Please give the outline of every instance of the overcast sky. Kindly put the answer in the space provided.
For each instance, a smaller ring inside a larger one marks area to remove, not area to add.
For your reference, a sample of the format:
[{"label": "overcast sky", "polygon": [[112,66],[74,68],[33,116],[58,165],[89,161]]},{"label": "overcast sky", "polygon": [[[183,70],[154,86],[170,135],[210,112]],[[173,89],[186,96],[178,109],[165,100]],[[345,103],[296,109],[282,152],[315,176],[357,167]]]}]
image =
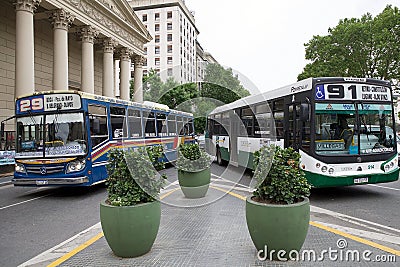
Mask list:
[{"label": "overcast sky", "polygon": [[261,92],[270,90],[296,82],[298,73],[301,73],[306,63],[304,45],[315,35],[327,35],[329,27],[335,27],[342,18],[361,18],[362,14],[370,13],[374,16],[382,12],[385,7],[389,4],[400,7],[400,0],[251,0],[243,1],[221,0],[185,0],[186,4],[190,10],[195,12],[196,26],[200,32],[198,39],[204,50],[211,53],[221,65],[230,67],[247,77]]}]

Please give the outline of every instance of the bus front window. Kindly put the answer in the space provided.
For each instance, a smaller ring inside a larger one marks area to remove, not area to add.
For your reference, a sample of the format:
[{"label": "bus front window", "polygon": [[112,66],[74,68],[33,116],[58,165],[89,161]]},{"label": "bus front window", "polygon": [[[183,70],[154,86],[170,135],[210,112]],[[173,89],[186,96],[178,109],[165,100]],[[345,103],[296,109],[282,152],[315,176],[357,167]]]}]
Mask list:
[{"label": "bus front window", "polygon": [[87,151],[87,142],[86,142],[83,119],[83,113],[71,113],[67,114],[42,115],[21,117],[17,118],[17,140],[16,157],[24,158],[29,157],[38,157],[71,156],[84,155]]},{"label": "bus front window", "polygon": [[45,144],[46,148],[46,156],[71,156],[82,155],[86,153],[87,149],[87,142],[86,142],[83,119],[83,113],[70,113],[66,114],[55,114],[46,116],[46,122],[45,126],[46,130],[46,140]]},{"label": "bus front window", "polygon": [[360,118],[360,132],[359,136],[360,140],[360,154],[371,154],[394,151],[395,141],[394,132],[392,127],[393,125],[392,109],[390,105],[374,104],[358,104],[358,110]]},{"label": "bus front window", "polygon": [[373,154],[394,151],[394,138],[393,129],[389,126],[393,125],[391,105],[373,104],[358,104],[357,108],[354,104],[324,104],[316,103],[316,113],[315,152],[320,155],[339,155],[362,154]]}]

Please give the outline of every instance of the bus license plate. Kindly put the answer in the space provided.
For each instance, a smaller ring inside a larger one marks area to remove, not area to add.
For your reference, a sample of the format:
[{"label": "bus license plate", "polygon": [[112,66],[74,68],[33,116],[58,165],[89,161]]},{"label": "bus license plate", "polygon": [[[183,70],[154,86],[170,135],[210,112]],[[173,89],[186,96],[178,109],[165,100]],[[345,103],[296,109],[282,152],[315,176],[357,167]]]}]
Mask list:
[{"label": "bus license plate", "polygon": [[368,181],[368,177],[364,178],[355,178],[354,180],[354,184],[367,183]]},{"label": "bus license plate", "polygon": [[46,180],[37,180],[36,183],[36,185],[47,185],[48,183],[48,181]]}]

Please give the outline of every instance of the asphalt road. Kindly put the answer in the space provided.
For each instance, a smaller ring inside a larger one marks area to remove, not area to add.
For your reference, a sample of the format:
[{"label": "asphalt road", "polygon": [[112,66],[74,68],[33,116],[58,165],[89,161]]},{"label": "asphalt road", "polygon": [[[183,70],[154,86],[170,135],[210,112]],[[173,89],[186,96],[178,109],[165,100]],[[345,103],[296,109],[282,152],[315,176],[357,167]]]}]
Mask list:
[{"label": "asphalt road", "polygon": [[[2,185],[0,189],[0,266],[16,266],[57,245],[100,221],[99,216],[99,202],[107,197],[104,184],[89,188],[63,188],[59,187],[47,188],[14,187],[11,185]],[[354,186],[337,188],[313,189],[311,197],[311,205],[397,229],[400,229],[400,221],[398,214],[400,207],[400,180],[392,183],[373,185]],[[231,174],[224,176],[224,168],[213,164],[213,173],[228,178],[236,176]],[[246,171],[238,183],[249,185],[251,172]],[[231,168],[232,173],[242,173],[240,168]],[[176,171],[171,168],[166,171],[171,174]]]}]

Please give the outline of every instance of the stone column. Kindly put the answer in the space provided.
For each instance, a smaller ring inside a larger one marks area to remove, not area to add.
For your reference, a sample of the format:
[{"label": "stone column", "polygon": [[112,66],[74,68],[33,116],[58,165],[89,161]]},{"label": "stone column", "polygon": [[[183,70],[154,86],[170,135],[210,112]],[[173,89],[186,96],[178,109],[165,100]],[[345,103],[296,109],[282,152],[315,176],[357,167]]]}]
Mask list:
[{"label": "stone column", "polygon": [[120,97],[120,61],[119,59],[115,59],[114,62],[114,93],[115,97]]},{"label": "stone column", "polygon": [[68,30],[74,18],[70,13],[60,9],[52,12],[51,17],[53,28],[54,51],[53,54],[53,90],[68,90]]},{"label": "stone column", "polygon": [[94,49],[93,51],[94,39],[98,36],[98,32],[91,26],[85,26],[81,27],[77,33],[81,40],[82,44],[82,50],[81,73],[81,91],[89,93],[94,94]]},{"label": "stone column", "polygon": [[111,38],[108,38],[103,41],[103,74],[102,78],[103,90],[103,96],[111,97],[115,97],[114,90],[114,60],[113,55],[115,47],[118,43]]},{"label": "stone column", "polygon": [[123,100],[130,100],[130,79],[131,77],[130,72],[131,58],[130,60],[131,52],[128,48],[124,48],[119,52],[121,53],[120,62],[121,67],[120,72],[120,98]]},{"label": "stone column", "polygon": [[33,13],[40,4],[41,0],[18,0],[15,2],[16,18],[16,35],[15,58],[15,98],[25,94],[29,94],[35,92],[34,73],[34,34]]},{"label": "stone column", "polygon": [[143,102],[143,81],[142,83],[143,77],[143,70],[142,70],[144,59],[142,56],[135,56],[134,59],[134,97],[133,101],[141,103]]}]

